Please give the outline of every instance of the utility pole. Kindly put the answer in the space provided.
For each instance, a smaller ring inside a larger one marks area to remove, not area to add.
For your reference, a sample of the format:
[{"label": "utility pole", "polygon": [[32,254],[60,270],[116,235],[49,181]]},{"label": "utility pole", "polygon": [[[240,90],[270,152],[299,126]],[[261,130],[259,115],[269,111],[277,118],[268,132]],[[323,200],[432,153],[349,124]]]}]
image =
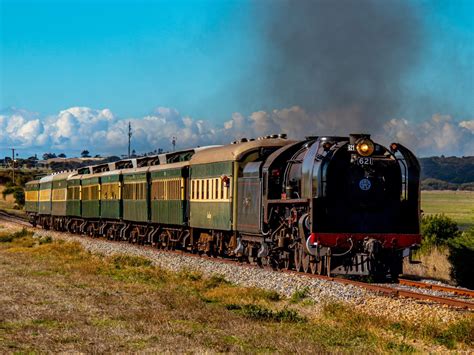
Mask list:
[{"label": "utility pole", "polygon": [[15,148],[11,148],[12,152],[12,179],[14,186],[15,184]]},{"label": "utility pole", "polygon": [[172,138],[173,153],[175,151],[176,143],[177,139],[174,135]]},{"label": "utility pole", "polygon": [[128,156],[130,159],[131,153],[130,155],[131,149],[131,140],[132,134],[131,123],[129,120],[128,131]]}]

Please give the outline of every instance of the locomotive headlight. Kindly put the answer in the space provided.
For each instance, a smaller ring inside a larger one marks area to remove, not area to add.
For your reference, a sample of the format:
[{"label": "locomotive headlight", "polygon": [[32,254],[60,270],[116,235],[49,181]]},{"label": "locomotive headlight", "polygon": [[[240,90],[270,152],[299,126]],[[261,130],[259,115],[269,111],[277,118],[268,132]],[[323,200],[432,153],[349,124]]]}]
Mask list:
[{"label": "locomotive headlight", "polygon": [[366,157],[372,155],[375,147],[373,142],[369,139],[365,138],[356,143],[356,149],[359,155]]}]

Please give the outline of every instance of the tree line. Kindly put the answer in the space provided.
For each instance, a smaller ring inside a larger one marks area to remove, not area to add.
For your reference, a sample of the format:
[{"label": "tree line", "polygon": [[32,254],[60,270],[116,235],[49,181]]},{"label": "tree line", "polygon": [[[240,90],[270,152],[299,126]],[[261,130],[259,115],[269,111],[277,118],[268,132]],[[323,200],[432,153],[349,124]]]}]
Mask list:
[{"label": "tree line", "polygon": [[433,157],[421,158],[420,161],[421,167],[422,189],[427,190],[465,190],[474,191],[474,156],[458,157],[449,157],[442,156],[438,157]]}]

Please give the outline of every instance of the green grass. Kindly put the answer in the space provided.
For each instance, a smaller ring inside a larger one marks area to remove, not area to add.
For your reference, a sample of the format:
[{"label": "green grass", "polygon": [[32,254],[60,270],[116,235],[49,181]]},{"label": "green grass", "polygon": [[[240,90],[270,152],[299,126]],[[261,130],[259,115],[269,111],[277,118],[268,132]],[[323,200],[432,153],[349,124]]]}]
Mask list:
[{"label": "green grass", "polygon": [[458,223],[461,229],[466,229],[474,225],[474,192],[464,191],[423,191],[422,194],[421,207],[425,215],[438,214],[443,214],[451,218]]}]

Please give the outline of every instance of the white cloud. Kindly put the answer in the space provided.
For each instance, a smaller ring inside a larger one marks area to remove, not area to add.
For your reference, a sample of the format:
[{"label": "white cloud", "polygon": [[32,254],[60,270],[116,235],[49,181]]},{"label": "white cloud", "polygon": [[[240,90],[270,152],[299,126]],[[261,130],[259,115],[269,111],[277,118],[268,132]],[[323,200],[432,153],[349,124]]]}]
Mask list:
[{"label": "white cloud", "polygon": [[474,120],[464,121],[458,123],[453,120],[451,116],[445,115],[433,115],[431,119],[418,123],[414,123],[404,119],[393,119],[386,123],[384,127],[384,134],[378,135],[401,143],[414,150],[416,154],[423,156],[432,155],[474,155],[474,129]]},{"label": "white cloud", "polygon": [[471,121],[463,121],[459,123],[459,126],[464,128],[468,130],[472,133],[474,134],[474,120],[469,120]]},{"label": "white cloud", "polygon": [[0,143],[3,147],[12,145],[33,152],[42,153],[48,151],[59,153],[64,151],[69,155],[76,155],[85,148],[92,153],[121,155],[127,151],[127,143],[128,121],[133,126],[132,148],[139,152],[146,152],[159,148],[170,149],[172,137],[177,137],[177,148],[226,143],[244,137],[250,138],[275,133],[286,133],[291,139],[300,139],[310,135],[324,135],[347,134],[353,132],[362,132],[374,133],[374,137],[384,143],[399,142],[411,148],[419,155],[474,155],[474,120],[465,120],[457,123],[451,116],[436,115],[422,122],[415,122],[401,118],[395,118],[388,121],[378,130],[358,127],[360,120],[355,119],[360,113],[357,107],[313,114],[307,112],[299,106],[279,110],[254,112],[247,117],[237,112],[221,125],[216,125],[204,120],[197,120],[187,116],[182,116],[176,109],[159,107],[148,116],[125,119],[120,119],[108,109],[99,110],[85,107],[74,107],[61,111],[57,115],[40,118],[37,114],[23,110],[11,109],[0,114]]}]

